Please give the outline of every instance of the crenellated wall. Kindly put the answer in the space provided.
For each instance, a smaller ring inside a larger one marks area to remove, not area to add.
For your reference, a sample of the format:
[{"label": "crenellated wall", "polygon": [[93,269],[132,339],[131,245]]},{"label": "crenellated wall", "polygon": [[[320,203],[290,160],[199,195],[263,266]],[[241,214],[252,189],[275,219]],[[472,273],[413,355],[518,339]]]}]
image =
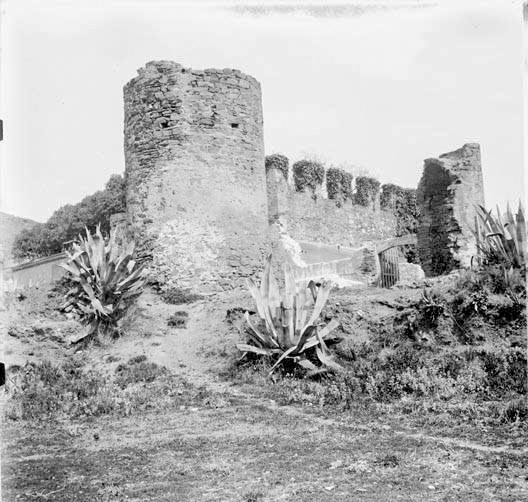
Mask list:
[{"label": "crenellated wall", "polygon": [[288,235],[297,241],[310,241],[349,247],[358,247],[367,242],[385,239],[396,235],[396,219],[393,212],[379,209],[379,183],[370,185],[373,189],[372,193],[365,193],[361,204],[356,200],[352,188],[352,177],[349,173],[333,168],[327,171],[319,164],[308,161],[301,161],[293,164],[293,174],[289,176],[288,166],[283,162],[278,166],[275,160],[277,155],[267,157],[267,167],[268,221],[273,224],[279,222]]}]

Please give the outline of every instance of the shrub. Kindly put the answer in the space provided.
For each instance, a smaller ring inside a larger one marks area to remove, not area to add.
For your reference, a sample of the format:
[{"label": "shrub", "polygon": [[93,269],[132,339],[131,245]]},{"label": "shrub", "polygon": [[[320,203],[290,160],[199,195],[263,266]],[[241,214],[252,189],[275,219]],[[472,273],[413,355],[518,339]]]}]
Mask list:
[{"label": "shrub", "polygon": [[335,168],[329,168],[327,172],[327,177],[326,181],[328,197],[329,199],[336,200],[337,205],[340,206],[345,201],[352,198],[353,195],[352,190],[352,185],[353,175],[341,169]]},{"label": "shrub", "polygon": [[138,410],[153,408],[169,408],[180,405],[207,404],[213,400],[207,390],[201,387],[195,387],[185,380],[172,375],[164,368],[150,362],[143,355],[133,358],[127,363],[118,367],[113,379],[92,369],[86,369],[84,361],[72,360],[56,365],[46,361],[37,364],[29,363],[15,372],[11,368],[11,377],[7,384],[8,399],[5,405],[6,416],[13,420],[41,420],[65,417],[70,419],[111,414],[126,416]]},{"label": "shrub", "polygon": [[317,162],[304,160],[293,163],[293,170],[295,186],[295,190],[302,192],[309,188],[313,192],[322,184],[324,177],[324,173],[325,171],[323,166]]},{"label": "shrub", "polygon": [[385,184],[381,186],[380,207],[393,213],[396,219],[396,235],[399,236],[411,233],[417,233],[419,218],[418,207],[416,201],[416,189],[405,188],[392,184]]},{"label": "shrub", "polygon": [[189,316],[187,312],[183,311],[177,311],[169,317],[168,322],[168,326],[172,327],[181,328],[185,328],[187,324]]},{"label": "shrub", "polygon": [[501,418],[503,422],[524,422],[528,420],[528,403],[526,397],[514,399],[508,402],[504,408],[501,414]]},{"label": "shrub", "polygon": [[379,192],[380,182],[374,178],[365,176],[360,176],[356,178],[356,190],[354,198],[355,203],[366,207],[373,206],[374,203]]},{"label": "shrub", "polygon": [[[284,265],[285,287],[281,293],[272,271],[270,254],[266,264],[260,288],[249,278],[248,287],[256,305],[261,324],[256,326],[252,323],[248,311],[245,316],[248,327],[248,343],[236,345],[241,352],[276,358],[270,371],[270,375],[278,365],[287,361],[298,364],[312,375],[329,370],[341,370],[340,366],[331,357],[327,344],[332,331],[339,325],[335,319],[322,328],[318,321],[322,310],[328,298],[331,288],[327,283],[317,289],[313,281],[306,285],[297,286],[290,265]],[[313,361],[319,362],[318,367]]]},{"label": "shrub", "polygon": [[512,213],[509,204],[503,221],[497,207],[497,215],[493,216],[492,211],[488,211],[482,206],[477,206],[477,223],[474,231],[477,241],[477,245],[481,254],[480,258],[484,265],[502,265],[505,269],[516,268],[526,271],[526,260],[527,230],[523,207],[519,203],[519,208],[515,218]]},{"label": "shrub", "polygon": [[266,156],[265,161],[265,165],[266,171],[273,168],[280,170],[286,180],[288,179],[289,169],[289,161],[287,157],[283,155],[279,154],[274,154]]},{"label": "shrub", "polygon": [[109,331],[115,331],[119,320],[126,310],[131,300],[141,292],[145,282],[142,269],[133,258],[134,244],[130,242],[117,243],[115,232],[111,232],[109,239],[105,241],[98,227],[94,236],[86,228],[86,238],[79,236],[79,243],[74,243],[72,252],[68,254],[68,261],[61,265],[69,274],[74,286],[67,294],[66,302],[61,306],[64,311],[72,311],[80,316],[84,324],[88,325],[86,336],[90,337]]},{"label": "shrub", "polygon": [[86,413],[96,415],[108,410],[106,404],[102,399],[88,410],[86,406],[94,397],[100,393],[105,385],[105,379],[98,373],[91,371],[84,371],[82,362],[71,360],[58,367],[47,361],[38,364],[29,363],[23,368],[18,378],[18,382],[11,391],[12,401],[8,409],[8,416],[12,418],[33,419],[65,412],[74,416]]},{"label": "shrub", "polygon": [[188,304],[193,303],[204,298],[203,296],[198,294],[192,293],[190,289],[182,289],[175,287],[170,287],[162,292],[161,295],[164,302],[170,304],[175,305]]},{"label": "shrub", "polygon": [[157,378],[167,373],[166,368],[158,366],[157,364],[147,361],[146,355],[141,355],[130,359],[126,364],[118,365],[115,371],[115,382],[119,387],[123,389],[129,385],[139,383],[148,383],[152,382]]},{"label": "shrub", "polygon": [[73,205],[68,204],[56,210],[46,223],[40,223],[19,233],[13,244],[13,255],[18,258],[33,258],[51,255],[62,251],[64,243],[74,240],[86,227],[93,232],[99,224],[103,234],[108,234],[110,227],[110,215],[125,211],[125,189],[124,180],[121,175],[112,175],[106,184],[104,189],[84,198],[81,202]]}]

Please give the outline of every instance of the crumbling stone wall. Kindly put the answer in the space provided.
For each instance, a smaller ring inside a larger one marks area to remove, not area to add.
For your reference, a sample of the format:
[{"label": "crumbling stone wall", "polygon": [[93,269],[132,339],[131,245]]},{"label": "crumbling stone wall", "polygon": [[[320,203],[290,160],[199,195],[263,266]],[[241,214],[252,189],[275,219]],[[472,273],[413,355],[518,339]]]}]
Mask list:
[{"label": "crumbling stone wall", "polygon": [[126,184],[127,218],[130,230],[140,247],[140,255],[151,262],[151,273],[155,278],[202,292],[233,288],[243,283],[243,278],[254,274],[261,266],[267,246],[267,209],[263,138],[263,126],[260,84],[252,77],[231,69],[194,70],[169,61],[154,61],[146,64],[124,88]]},{"label": "crumbling stone wall", "polygon": [[419,211],[418,244],[418,253],[422,267],[427,277],[447,273],[453,269],[471,266],[471,257],[476,254],[476,241],[472,232],[476,217],[475,204],[484,205],[483,179],[481,165],[480,146],[475,143],[470,143],[455,151],[441,155],[437,158],[432,158],[424,160],[424,169],[416,194]]},{"label": "crumbling stone wall", "polygon": [[[322,165],[302,161],[295,163],[293,177],[285,176],[284,163],[278,164],[271,160],[274,154],[267,163],[268,217],[270,223],[280,223],[281,229],[294,239],[300,241],[309,241],[349,247],[356,247],[368,242],[396,236],[396,220],[392,212],[379,209],[379,205],[371,203],[366,205],[356,204],[352,195],[352,176],[347,173],[339,174],[335,168],[329,174],[321,171]],[[302,183],[303,179],[309,182]]]}]

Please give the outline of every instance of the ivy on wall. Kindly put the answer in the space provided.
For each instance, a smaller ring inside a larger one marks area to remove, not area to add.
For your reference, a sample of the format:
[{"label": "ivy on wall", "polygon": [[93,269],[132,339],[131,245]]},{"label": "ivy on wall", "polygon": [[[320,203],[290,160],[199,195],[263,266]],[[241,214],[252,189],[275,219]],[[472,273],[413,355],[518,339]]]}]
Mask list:
[{"label": "ivy on wall", "polygon": [[383,184],[380,199],[380,204],[381,208],[391,211],[395,215],[397,222],[397,228],[398,236],[410,233],[417,233],[419,215],[416,200],[416,190],[409,188],[403,188],[393,184]]},{"label": "ivy on wall", "polygon": [[[396,235],[398,236],[417,233],[419,221],[419,214],[416,199],[416,189],[405,188],[392,184],[383,184],[380,199],[380,204],[381,208],[393,213],[396,219]],[[415,245],[404,246],[403,251],[408,261],[412,263],[418,263],[417,249]]]},{"label": "ivy on wall", "polygon": [[269,169],[273,168],[277,169],[281,171],[286,180],[288,179],[289,167],[289,159],[285,156],[281,154],[272,154],[265,157],[265,163],[266,173]]},{"label": "ivy on wall", "polygon": [[293,170],[295,189],[300,192],[306,191],[306,189],[310,189],[314,193],[316,188],[322,184],[324,178],[325,168],[319,163],[306,160],[301,160],[293,164]]},{"label": "ivy on wall", "polygon": [[336,201],[336,204],[339,208],[343,202],[353,197],[352,185],[353,175],[341,169],[335,168],[329,168],[327,171],[326,184],[327,188],[328,198]]},{"label": "ivy on wall", "polygon": [[377,179],[370,177],[364,176],[360,176],[356,178],[356,192],[354,198],[354,202],[359,205],[366,206],[364,207],[372,206],[376,198],[380,188],[380,183]]}]

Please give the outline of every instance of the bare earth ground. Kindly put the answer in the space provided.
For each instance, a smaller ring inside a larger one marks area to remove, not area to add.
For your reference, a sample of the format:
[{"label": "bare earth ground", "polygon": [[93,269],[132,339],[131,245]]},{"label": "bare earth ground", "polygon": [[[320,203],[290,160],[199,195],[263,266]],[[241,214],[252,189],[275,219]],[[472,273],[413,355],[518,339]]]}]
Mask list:
[{"label": "bare earth ground", "polygon": [[[491,436],[470,428],[452,431],[440,426],[421,427],[400,416],[373,415],[363,409],[331,414],[308,407],[281,406],[263,396],[263,389],[223,381],[217,376],[239,335],[225,326],[226,311],[233,307],[250,308],[247,297],[214,298],[183,306],[165,305],[152,293],[142,295],[136,312],[130,319],[125,337],[85,352],[89,364],[111,374],[118,363],[142,354],[190,382],[208,389],[201,398],[181,399],[169,410],[148,410],[122,418],[109,416],[75,421],[31,423],[2,420],[2,500],[83,501],[159,500],[174,501],[391,501],[521,501],[528,500],[528,448],[523,437]],[[30,336],[22,331],[6,336],[4,355],[8,365],[31,359],[51,358],[60,362],[72,350],[46,337],[48,323],[65,336],[73,330],[70,321],[50,320],[31,303],[17,310],[21,325],[39,320],[39,329]],[[397,298],[400,292],[374,290],[358,294],[358,309],[367,308],[377,296]],[[187,329],[168,328],[167,317],[176,310],[186,310],[191,318]]]}]

